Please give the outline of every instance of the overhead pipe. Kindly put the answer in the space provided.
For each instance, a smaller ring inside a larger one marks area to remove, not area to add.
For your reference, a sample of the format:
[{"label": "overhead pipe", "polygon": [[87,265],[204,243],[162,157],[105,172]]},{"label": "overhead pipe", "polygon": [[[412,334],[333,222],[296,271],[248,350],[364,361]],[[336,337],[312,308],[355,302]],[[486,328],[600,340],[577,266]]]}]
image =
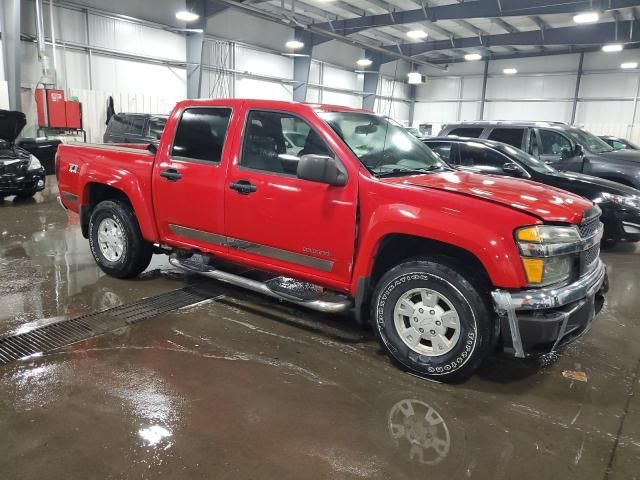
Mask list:
[{"label": "overhead pipe", "polygon": [[44,29],[43,10],[42,0],[35,0],[36,14],[36,37],[38,49],[38,57],[41,63],[42,69],[42,75],[38,83],[47,86],[55,85],[55,81],[51,76],[49,58],[46,52]]}]

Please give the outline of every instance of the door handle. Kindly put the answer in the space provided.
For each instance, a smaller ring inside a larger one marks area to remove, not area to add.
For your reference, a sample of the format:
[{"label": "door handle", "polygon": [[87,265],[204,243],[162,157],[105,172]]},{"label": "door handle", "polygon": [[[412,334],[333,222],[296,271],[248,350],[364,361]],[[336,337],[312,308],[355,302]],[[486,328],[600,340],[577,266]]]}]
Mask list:
[{"label": "door handle", "polygon": [[165,170],[160,173],[160,176],[167,179],[168,181],[175,182],[181,179],[182,175],[175,169],[171,168]]},{"label": "door handle", "polygon": [[256,191],[257,191],[257,186],[253,185],[247,180],[238,180],[240,181],[230,183],[229,188],[236,191],[240,194],[247,195]]}]

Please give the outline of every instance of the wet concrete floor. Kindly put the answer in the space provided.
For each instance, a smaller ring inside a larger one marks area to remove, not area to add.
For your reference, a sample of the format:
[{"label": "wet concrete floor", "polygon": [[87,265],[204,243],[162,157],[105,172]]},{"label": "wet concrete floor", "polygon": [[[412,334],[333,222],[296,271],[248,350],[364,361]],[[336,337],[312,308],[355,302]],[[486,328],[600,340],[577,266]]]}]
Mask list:
[{"label": "wet concrete floor", "polygon": [[[371,334],[358,329],[348,318],[322,315],[239,290],[227,289],[224,297],[155,318],[61,350],[0,367],[0,479],[224,478],[243,479],[515,479],[627,479],[640,477],[640,354],[638,249],[624,245],[603,255],[610,270],[611,292],[591,333],[564,353],[556,363],[545,368],[499,356],[492,357],[473,378],[461,385],[451,386],[425,381],[396,370],[382,353]],[[0,335],[22,331],[39,324],[101,310],[174,289],[201,279],[185,278],[159,256],[140,279],[127,282],[106,277],[98,270],[80,233],[77,218],[58,207],[54,182],[49,178],[50,187],[31,202],[0,201]],[[585,372],[586,382],[562,376],[568,371]]]}]

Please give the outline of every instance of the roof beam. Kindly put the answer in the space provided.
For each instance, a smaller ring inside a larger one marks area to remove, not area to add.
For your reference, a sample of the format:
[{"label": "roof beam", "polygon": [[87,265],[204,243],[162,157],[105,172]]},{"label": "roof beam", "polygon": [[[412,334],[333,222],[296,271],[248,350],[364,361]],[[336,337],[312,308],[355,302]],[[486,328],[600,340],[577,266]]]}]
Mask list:
[{"label": "roof beam", "polygon": [[[569,2],[556,2],[550,0],[479,0],[469,0],[462,3],[426,7],[402,11],[396,11],[383,14],[367,15],[356,18],[341,20],[332,24],[336,32],[346,36],[366,29],[420,22],[427,20],[433,22],[440,20],[449,20],[479,18],[492,18],[527,15],[532,16],[565,13],[577,13],[595,8],[600,4],[604,10],[610,10],[640,6],[640,0],[607,0],[602,2],[587,0],[581,0]],[[314,25],[323,29],[331,29],[328,23]]]},{"label": "roof beam", "polygon": [[615,21],[597,24],[544,29],[544,31],[536,30],[493,35],[485,35],[481,37],[467,37],[448,40],[429,41],[420,43],[407,43],[402,46],[403,52],[407,55],[413,56],[436,50],[446,50],[454,48],[487,48],[493,46],[538,45],[600,45],[616,41],[616,29],[619,41],[628,42],[640,42],[640,21],[627,21],[618,23],[617,29]]},{"label": "roof beam", "polygon": [[[590,47],[569,48],[553,50],[526,52],[520,52],[511,54],[500,55],[492,54],[489,60],[513,59],[548,56],[572,54],[584,52],[593,52],[600,51],[600,47],[588,46]],[[439,58],[430,58],[429,61],[434,64],[439,64],[441,65],[468,62],[461,56],[456,58],[443,59]],[[626,49],[636,49],[640,48],[640,43],[627,45]]]},{"label": "roof beam", "polygon": [[493,23],[503,29],[505,32],[510,33],[514,33],[519,31],[520,30],[506,21],[500,18],[493,18]]}]

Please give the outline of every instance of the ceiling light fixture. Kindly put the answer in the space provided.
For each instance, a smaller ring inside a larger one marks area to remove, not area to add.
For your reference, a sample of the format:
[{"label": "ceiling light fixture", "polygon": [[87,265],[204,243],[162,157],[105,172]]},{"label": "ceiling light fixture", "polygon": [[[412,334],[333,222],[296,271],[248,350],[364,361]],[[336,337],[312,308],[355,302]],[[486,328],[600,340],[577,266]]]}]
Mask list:
[{"label": "ceiling light fixture", "polygon": [[474,61],[479,60],[483,57],[480,54],[476,53],[469,53],[471,54],[466,54],[464,55],[464,59],[467,61]]},{"label": "ceiling light fixture", "polygon": [[573,17],[574,22],[580,24],[593,23],[599,21],[599,13],[592,11],[590,12],[585,12],[578,14]]},{"label": "ceiling light fixture", "polygon": [[412,39],[416,39],[417,40],[426,38],[429,34],[423,30],[411,30],[406,33],[407,36]]},{"label": "ceiling light fixture", "polygon": [[304,47],[304,43],[298,40],[293,39],[286,42],[285,45],[287,48],[295,50],[300,49]]},{"label": "ceiling light fixture", "polygon": [[196,20],[200,18],[199,15],[193,12],[184,10],[183,11],[179,11],[175,14],[176,18],[177,19],[186,22],[191,22]]},{"label": "ceiling light fixture", "polygon": [[419,72],[410,72],[407,74],[408,78],[408,84],[415,85],[424,83],[423,75]]},{"label": "ceiling light fixture", "polygon": [[368,67],[372,65],[372,60],[366,58],[362,58],[356,61],[356,62],[358,66],[363,67]]},{"label": "ceiling light fixture", "polygon": [[518,72],[516,68],[505,68],[504,70],[503,68],[503,73],[508,75],[512,75],[517,73]]},{"label": "ceiling light fixture", "polygon": [[619,66],[623,69],[634,69],[638,67],[638,63],[636,62],[626,62],[624,63],[623,63]]},{"label": "ceiling light fixture", "polygon": [[605,52],[609,53],[614,52],[619,52],[623,50],[623,45],[621,44],[609,44],[607,45],[603,45],[602,47],[602,51]]}]

